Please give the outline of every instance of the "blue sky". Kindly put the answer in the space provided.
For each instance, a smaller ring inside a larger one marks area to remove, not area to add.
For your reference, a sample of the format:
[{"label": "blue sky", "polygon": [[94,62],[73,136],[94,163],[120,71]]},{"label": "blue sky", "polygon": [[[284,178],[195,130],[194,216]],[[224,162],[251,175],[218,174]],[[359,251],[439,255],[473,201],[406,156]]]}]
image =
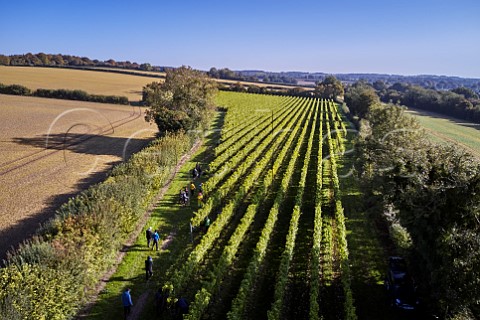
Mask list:
[{"label": "blue sky", "polygon": [[400,74],[438,74],[480,78],[480,0],[396,0],[296,1],[249,1],[78,1],[3,1],[0,13],[0,53],[11,54],[37,52],[70,54],[103,60],[111,58],[169,66],[187,65],[206,70],[213,66],[238,70],[259,69],[274,71],[302,71],[335,73],[362,72]]}]

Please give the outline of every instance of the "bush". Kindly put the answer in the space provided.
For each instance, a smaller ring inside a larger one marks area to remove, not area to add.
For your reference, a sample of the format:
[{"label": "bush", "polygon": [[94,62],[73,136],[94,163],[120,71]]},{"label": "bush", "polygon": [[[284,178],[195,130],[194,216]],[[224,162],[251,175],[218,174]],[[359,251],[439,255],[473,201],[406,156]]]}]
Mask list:
[{"label": "bush", "polygon": [[0,84],[0,93],[3,94],[18,95],[27,96],[31,94],[31,90],[23,86],[15,84],[13,85],[6,85]]},{"label": "bush", "polygon": [[97,95],[93,95],[81,90],[76,90],[56,89],[58,90],[50,89],[37,89],[33,94],[34,96],[50,98],[54,98],[63,99],[84,101],[97,102],[103,103],[122,104],[126,105],[129,104],[128,98],[123,96],[113,96]]},{"label": "bush", "polygon": [[128,98],[124,96],[115,96],[97,95],[89,94],[82,90],[53,89],[38,89],[32,93],[31,90],[23,86],[14,84],[15,85],[5,85],[0,83],[0,94],[5,94],[27,96],[33,95],[39,97],[73,100],[106,103],[128,105],[129,103]]}]

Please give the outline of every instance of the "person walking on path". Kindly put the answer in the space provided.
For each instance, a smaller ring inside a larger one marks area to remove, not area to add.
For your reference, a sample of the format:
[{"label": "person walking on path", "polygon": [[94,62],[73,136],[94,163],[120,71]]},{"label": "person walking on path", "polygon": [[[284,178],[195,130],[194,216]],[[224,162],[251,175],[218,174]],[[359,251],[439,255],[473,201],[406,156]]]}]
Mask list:
[{"label": "person walking on path", "polygon": [[159,316],[163,315],[163,314],[167,308],[167,302],[168,296],[169,296],[167,292],[163,292],[163,289],[161,288],[160,287],[155,295],[155,297],[156,315]]},{"label": "person walking on path", "polygon": [[145,260],[145,262],[146,280],[148,281],[151,276],[152,278],[153,272],[153,261],[151,256],[147,256],[149,257]]},{"label": "person walking on path", "polygon": [[128,315],[130,315],[131,311],[131,308],[133,305],[132,299],[130,293],[131,289],[129,288],[127,288],[123,293],[121,299],[122,299],[122,303],[124,307],[124,319],[127,319]]},{"label": "person walking on path", "polygon": [[185,189],[185,194],[184,192],[185,196],[185,205],[187,205],[189,200],[189,193],[188,186],[186,186]]},{"label": "person walking on path", "polygon": [[153,234],[152,229],[152,227],[149,227],[146,231],[146,237],[147,243],[147,247],[150,247],[150,245],[152,238]]},{"label": "person walking on path", "polygon": [[153,240],[152,251],[154,247],[156,247],[156,251],[158,251],[158,249],[159,241],[160,237],[158,233],[158,229],[157,231],[156,229],[153,235]]},{"label": "person walking on path", "polygon": [[189,306],[188,302],[184,297],[180,297],[176,304],[176,314],[179,319],[183,319],[183,315],[188,314],[189,308]]},{"label": "person walking on path", "polygon": [[201,208],[203,205],[203,196],[202,192],[198,192],[197,198],[198,200],[198,208]]},{"label": "person walking on path", "polygon": [[183,187],[180,191],[179,198],[179,203],[184,206],[186,205],[186,195],[184,190]]},{"label": "person walking on path", "polygon": [[204,223],[204,230],[205,234],[207,232],[209,227],[211,223],[209,216],[207,216],[206,218],[205,216]]},{"label": "person walking on path", "polygon": [[202,170],[200,165],[197,161],[195,169],[197,170],[198,174],[198,176],[201,176],[202,172]]},{"label": "person walking on path", "polygon": [[190,197],[192,198],[194,195],[196,187],[195,186],[194,182],[192,181],[190,185]]}]

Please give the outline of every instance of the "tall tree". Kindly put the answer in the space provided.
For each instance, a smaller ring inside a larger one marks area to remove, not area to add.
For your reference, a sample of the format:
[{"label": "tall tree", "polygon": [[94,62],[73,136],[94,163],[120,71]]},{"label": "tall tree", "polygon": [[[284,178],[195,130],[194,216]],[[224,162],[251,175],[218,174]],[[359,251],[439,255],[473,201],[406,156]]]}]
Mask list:
[{"label": "tall tree", "polygon": [[322,98],[331,99],[335,99],[338,97],[344,97],[344,88],[341,82],[333,75],[328,75],[323,81],[318,83],[315,89],[315,95]]},{"label": "tall tree", "polygon": [[169,131],[206,129],[214,107],[214,97],[217,90],[216,83],[212,80],[204,73],[185,66],[175,69],[167,70],[166,78],[164,83],[154,82],[144,87],[143,92],[143,103],[149,107],[146,113],[146,120],[152,122],[156,123],[160,131]]},{"label": "tall tree", "polygon": [[364,82],[356,82],[356,83],[348,87],[345,94],[345,100],[352,114],[361,118],[365,117],[369,111],[371,107],[380,103],[380,100],[374,89],[371,86]]}]

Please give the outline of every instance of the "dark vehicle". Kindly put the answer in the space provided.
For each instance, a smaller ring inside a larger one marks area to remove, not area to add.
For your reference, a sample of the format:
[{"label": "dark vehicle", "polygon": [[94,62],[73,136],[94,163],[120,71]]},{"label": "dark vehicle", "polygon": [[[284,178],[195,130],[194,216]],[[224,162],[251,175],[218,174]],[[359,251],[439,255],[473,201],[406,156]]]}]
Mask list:
[{"label": "dark vehicle", "polygon": [[389,257],[387,277],[386,276],[385,285],[391,306],[401,310],[410,311],[416,310],[418,306],[418,300],[416,296],[414,281],[413,280],[408,273],[406,264],[404,259],[400,257]]}]

